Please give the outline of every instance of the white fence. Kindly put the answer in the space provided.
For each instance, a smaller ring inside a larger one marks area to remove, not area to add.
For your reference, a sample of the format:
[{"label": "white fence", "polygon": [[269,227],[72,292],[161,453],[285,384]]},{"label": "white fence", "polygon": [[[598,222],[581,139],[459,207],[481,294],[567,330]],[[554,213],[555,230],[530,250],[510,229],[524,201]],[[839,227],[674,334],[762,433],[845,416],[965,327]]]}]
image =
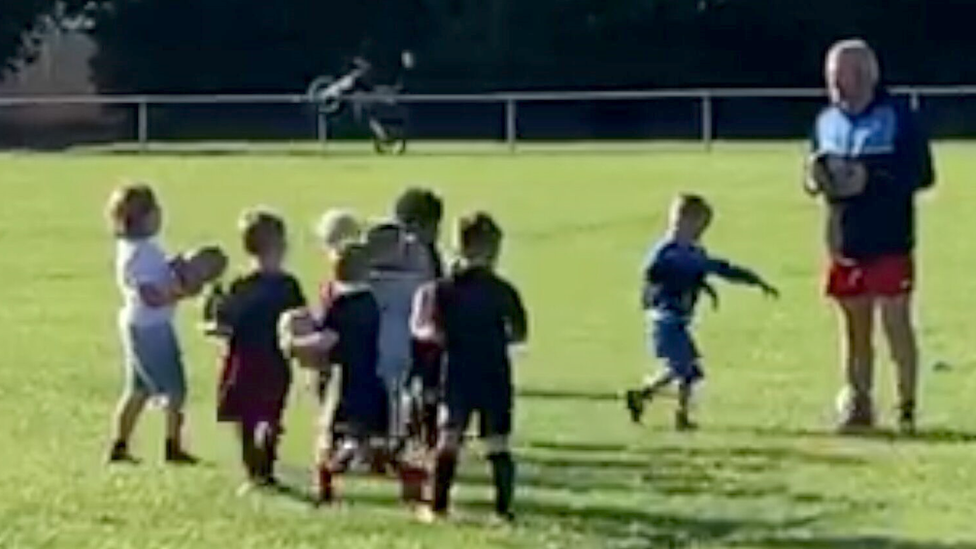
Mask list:
[{"label": "white fence", "polygon": [[[696,127],[698,138],[706,149],[711,147],[715,139],[715,121],[713,102],[720,99],[808,99],[822,97],[826,94],[823,89],[757,88],[727,89],[543,92],[522,92],[475,94],[406,94],[395,97],[398,102],[405,105],[430,103],[497,105],[503,107],[504,142],[511,151],[516,151],[519,141],[519,107],[535,103],[631,101],[684,100],[698,103]],[[142,150],[147,148],[153,139],[149,113],[152,106],[249,104],[256,105],[312,105],[316,102],[306,94],[219,95],[129,95],[0,97],[0,112],[8,107],[78,106],[129,107],[135,111],[136,125],[136,140]],[[913,108],[918,109],[926,97],[961,97],[976,96],[976,86],[939,87],[935,86],[908,86],[892,88],[894,94],[908,97]],[[316,139],[326,140],[328,130],[323,117],[316,126]],[[370,100],[368,95],[346,97],[345,101]]]}]

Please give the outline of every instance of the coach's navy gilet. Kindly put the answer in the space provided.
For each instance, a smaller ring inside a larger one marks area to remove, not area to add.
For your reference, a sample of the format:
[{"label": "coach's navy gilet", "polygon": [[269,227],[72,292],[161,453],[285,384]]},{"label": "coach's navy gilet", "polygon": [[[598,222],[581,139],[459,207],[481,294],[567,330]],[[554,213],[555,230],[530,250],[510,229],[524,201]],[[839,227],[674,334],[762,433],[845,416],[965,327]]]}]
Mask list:
[{"label": "coach's navy gilet", "polygon": [[883,91],[879,91],[874,101],[861,113],[852,115],[833,105],[825,108],[817,118],[813,134],[813,152],[833,154],[861,161],[867,169],[868,181],[863,193],[855,197],[838,201],[832,205],[839,216],[840,253],[851,259],[866,260],[887,255],[909,254],[914,246],[914,195],[917,190],[931,186],[935,179],[928,142],[909,108]]}]

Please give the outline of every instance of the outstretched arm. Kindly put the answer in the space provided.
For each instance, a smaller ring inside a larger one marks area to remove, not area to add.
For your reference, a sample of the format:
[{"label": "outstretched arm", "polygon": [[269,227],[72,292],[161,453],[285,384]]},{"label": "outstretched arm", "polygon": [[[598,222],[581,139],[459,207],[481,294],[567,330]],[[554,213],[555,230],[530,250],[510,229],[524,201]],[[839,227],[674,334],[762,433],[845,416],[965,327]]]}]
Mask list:
[{"label": "outstretched arm", "polygon": [[757,287],[767,295],[771,297],[778,297],[779,293],[778,290],[767,282],[759,275],[753,271],[744,267],[738,266],[724,260],[709,258],[706,263],[706,270],[708,274],[712,274],[728,281],[734,283]]}]

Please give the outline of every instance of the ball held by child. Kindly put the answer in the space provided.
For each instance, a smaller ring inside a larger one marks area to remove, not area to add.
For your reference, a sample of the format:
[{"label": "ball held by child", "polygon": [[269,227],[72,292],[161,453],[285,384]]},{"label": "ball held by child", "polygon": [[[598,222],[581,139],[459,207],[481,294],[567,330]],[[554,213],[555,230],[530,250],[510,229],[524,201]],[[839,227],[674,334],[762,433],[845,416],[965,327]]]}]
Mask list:
[{"label": "ball held by child", "polygon": [[328,352],[337,340],[330,332],[319,330],[317,321],[309,309],[305,308],[288,310],[280,316],[278,327],[279,345],[285,355],[298,361],[301,366],[313,369],[325,369],[328,365]]},{"label": "ball held by child", "polygon": [[211,245],[201,247],[182,253],[171,260],[170,264],[180,289],[187,295],[198,295],[206,285],[214,282],[222,277],[228,266],[228,257],[220,247]]}]

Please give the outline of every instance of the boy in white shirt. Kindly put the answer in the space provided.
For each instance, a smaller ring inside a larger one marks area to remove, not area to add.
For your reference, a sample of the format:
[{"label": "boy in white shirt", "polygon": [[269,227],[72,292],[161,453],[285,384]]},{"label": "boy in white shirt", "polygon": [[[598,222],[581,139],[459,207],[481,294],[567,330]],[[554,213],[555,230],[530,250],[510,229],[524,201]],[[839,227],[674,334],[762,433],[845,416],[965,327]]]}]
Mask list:
[{"label": "boy in white shirt", "polygon": [[177,464],[193,464],[198,460],[184,450],[181,440],[186,384],[179,343],[173,324],[175,305],[181,299],[199,292],[200,287],[188,287],[178,275],[155,239],[162,226],[162,212],[152,189],[148,185],[135,184],[122,186],[114,191],[108,202],[107,213],[117,243],[116,276],[123,302],[119,315],[119,326],[126,364],[126,386],[116,411],[113,441],[108,457],[109,463],[134,463],[138,461],[129,453],[129,440],[144,407],[151,398],[160,397],[165,404],[166,429],[165,462]]}]

